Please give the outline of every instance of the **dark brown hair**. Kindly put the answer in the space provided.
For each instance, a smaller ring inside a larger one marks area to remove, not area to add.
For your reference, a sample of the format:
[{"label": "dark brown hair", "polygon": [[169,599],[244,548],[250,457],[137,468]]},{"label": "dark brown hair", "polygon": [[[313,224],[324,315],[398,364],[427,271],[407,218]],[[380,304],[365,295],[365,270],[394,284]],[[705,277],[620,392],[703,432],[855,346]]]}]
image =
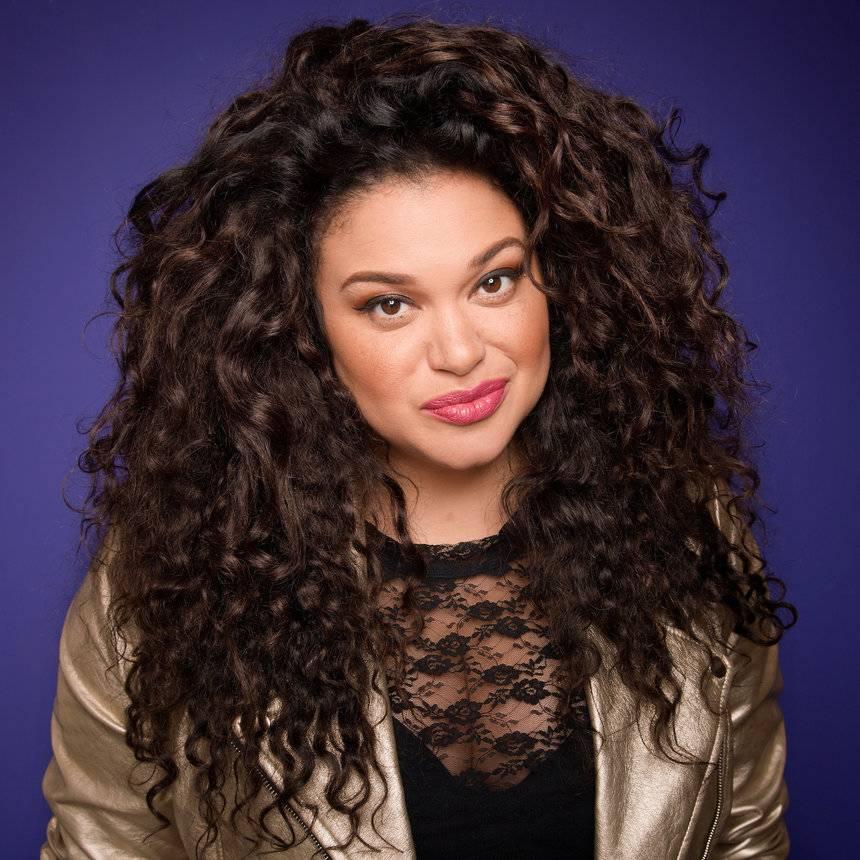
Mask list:
[{"label": "dark brown hair", "polygon": [[[672,133],[677,111],[661,122],[628,98],[604,91],[575,74],[550,47],[491,25],[445,25],[422,17],[373,25],[365,20],[307,29],[290,40],[280,70],[220,113],[188,163],[167,170],[140,190],[116,236],[124,257],[110,278],[117,307],[113,346],[121,379],[89,432],[79,466],[92,476],[83,523],[115,530],[118,551],[110,567],[113,624],[136,641],[128,680],[128,742],[140,760],[159,764],[162,775],[146,796],[154,815],[153,799],[177,778],[170,740],[177,712],[194,726],[184,751],[195,768],[211,841],[219,826],[225,774],[233,761],[231,721],[260,727],[273,694],[288,702],[287,714],[249,736],[244,763],[254,762],[265,730],[285,772],[284,800],[307,780],[322,744],[338,737],[340,769],[328,787],[327,801],[356,813],[341,793],[353,772],[366,783],[374,765],[373,730],[362,708],[375,677],[364,657],[394,665],[401,645],[376,606],[381,573],[360,529],[373,488],[385,487],[400,540],[410,547],[403,493],[375,452],[383,446],[334,372],[313,288],[317,240],[342,202],[381,179],[447,169],[480,172],[508,194],[529,226],[528,251],[541,259],[551,324],[551,370],[543,396],[515,433],[528,467],[507,485],[502,498],[533,589],[576,685],[596,671],[601,657],[585,637],[590,625],[618,647],[621,679],[655,711],[654,737],[665,738],[679,694],[661,625],[707,629],[715,642],[734,628],[755,641],[776,642],[788,625],[777,616],[786,589],[761,556],[729,541],[706,510],[717,486],[724,489],[732,517],[746,532],[755,524],[759,475],[745,448],[743,425],[753,406],[745,356],[755,346],[720,302],[729,275],[704,202],[724,199],[701,186],[707,147],[676,148]],[[248,769],[248,796],[263,789],[258,776]],[[367,561],[368,577],[355,577],[355,553]]]}]

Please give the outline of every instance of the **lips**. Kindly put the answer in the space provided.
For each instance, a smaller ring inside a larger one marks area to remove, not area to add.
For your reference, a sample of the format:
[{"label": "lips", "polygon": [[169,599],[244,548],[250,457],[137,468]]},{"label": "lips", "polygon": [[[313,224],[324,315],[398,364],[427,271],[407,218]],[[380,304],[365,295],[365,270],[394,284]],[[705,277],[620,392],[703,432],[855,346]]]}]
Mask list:
[{"label": "lips", "polygon": [[451,391],[439,397],[425,402],[421,408],[432,410],[455,404],[466,403],[477,399],[504,387],[508,380],[507,376],[484,381],[471,389]]}]

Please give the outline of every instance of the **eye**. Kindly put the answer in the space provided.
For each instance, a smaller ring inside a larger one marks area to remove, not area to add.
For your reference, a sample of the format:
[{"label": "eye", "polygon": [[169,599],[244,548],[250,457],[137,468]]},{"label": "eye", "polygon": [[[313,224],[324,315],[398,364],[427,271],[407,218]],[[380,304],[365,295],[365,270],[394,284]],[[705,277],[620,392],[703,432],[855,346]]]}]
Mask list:
[{"label": "eye", "polygon": [[486,276],[483,280],[479,282],[478,286],[483,286],[489,284],[494,288],[490,295],[506,295],[512,291],[512,285],[505,289],[502,284],[502,279],[507,278],[513,282],[519,279],[523,273],[523,268],[518,269],[510,269],[497,271]]},{"label": "eye", "polygon": [[[513,292],[515,282],[521,277],[524,271],[523,266],[515,269],[505,269],[492,272],[478,282],[477,287],[489,287],[487,294],[491,300],[501,301]],[[410,300],[404,297],[392,294],[372,298],[363,306],[357,309],[360,313],[364,313],[377,319],[394,320],[402,319],[405,315],[396,312],[400,305],[412,304]],[[372,313],[376,307],[382,308],[383,313]],[[507,278],[510,283],[506,288],[503,280]]]},{"label": "eye", "polygon": [[[396,319],[399,315],[386,312],[392,309],[396,310],[396,306],[407,302],[407,299],[394,295],[386,295],[373,298],[357,311],[373,316]],[[373,314],[372,312],[376,307],[384,308],[385,314]]]}]

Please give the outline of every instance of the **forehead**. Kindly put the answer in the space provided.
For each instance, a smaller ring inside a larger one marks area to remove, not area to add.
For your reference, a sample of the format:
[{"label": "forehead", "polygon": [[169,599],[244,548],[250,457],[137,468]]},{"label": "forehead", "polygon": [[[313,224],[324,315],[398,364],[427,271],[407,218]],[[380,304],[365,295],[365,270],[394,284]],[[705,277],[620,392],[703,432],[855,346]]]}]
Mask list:
[{"label": "forehead", "polygon": [[360,193],[339,208],[320,240],[320,273],[331,274],[372,265],[398,266],[436,264],[443,258],[449,263],[469,259],[485,247],[505,235],[525,237],[525,225],[517,208],[506,194],[486,179],[476,174],[442,172],[419,179],[392,178],[381,181]]}]

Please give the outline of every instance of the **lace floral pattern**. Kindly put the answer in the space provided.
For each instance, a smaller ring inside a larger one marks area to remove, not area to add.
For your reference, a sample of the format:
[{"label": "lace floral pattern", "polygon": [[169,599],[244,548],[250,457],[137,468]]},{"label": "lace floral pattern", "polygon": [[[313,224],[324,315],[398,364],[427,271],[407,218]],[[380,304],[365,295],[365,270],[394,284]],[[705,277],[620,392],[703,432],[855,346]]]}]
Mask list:
[{"label": "lace floral pattern", "polygon": [[[416,736],[464,786],[500,791],[520,783],[568,738],[575,726],[587,720],[587,705],[582,695],[575,696],[569,713],[562,715],[567,673],[556,647],[549,641],[546,622],[528,598],[528,578],[512,561],[510,544],[505,527],[498,534],[472,541],[444,545],[418,544],[428,559],[427,579],[419,585],[415,595],[426,620],[422,635],[407,645],[408,670],[403,684],[389,688],[389,696],[394,719]],[[385,577],[380,608],[400,631],[406,630],[406,614],[401,605],[407,562],[399,544],[367,522],[368,539],[376,546]]]}]

